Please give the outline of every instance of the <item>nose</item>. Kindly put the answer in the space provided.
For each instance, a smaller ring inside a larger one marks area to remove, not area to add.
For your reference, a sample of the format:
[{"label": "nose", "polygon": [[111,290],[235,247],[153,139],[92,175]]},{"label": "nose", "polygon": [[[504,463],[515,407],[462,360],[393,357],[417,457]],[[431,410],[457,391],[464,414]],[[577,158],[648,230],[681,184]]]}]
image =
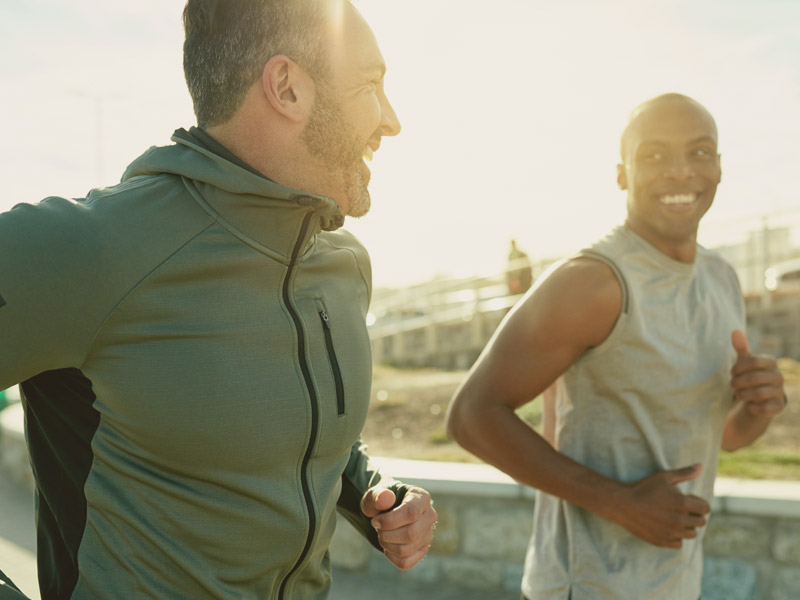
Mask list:
[{"label": "nose", "polygon": [[386,95],[382,93],[381,98],[381,121],[380,130],[382,135],[387,136],[395,136],[399,134],[401,130],[401,125],[397,116],[393,108]]},{"label": "nose", "polygon": [[664,175],[667,177],[678,180],[683,180],[694,176],[694,169],[690,161],[685,157],[678,155],[670,158],[664,165]]}]

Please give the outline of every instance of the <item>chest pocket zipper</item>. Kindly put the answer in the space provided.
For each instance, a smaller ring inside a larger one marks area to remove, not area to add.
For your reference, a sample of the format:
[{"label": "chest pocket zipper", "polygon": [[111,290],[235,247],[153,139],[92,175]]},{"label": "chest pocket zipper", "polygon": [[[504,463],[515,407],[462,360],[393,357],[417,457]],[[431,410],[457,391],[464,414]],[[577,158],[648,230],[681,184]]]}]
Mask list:
[{"label": "chest pocket zipper", "polygon": [[323,325],[323,329],[328,356],[333,373],[336,391],[337,407],[337,414],[341,416],[345,414],[345,410],[344,387],[341,372],[334,348],[332,336],[330,319],[325,309],[320,309],[319,314]]}]

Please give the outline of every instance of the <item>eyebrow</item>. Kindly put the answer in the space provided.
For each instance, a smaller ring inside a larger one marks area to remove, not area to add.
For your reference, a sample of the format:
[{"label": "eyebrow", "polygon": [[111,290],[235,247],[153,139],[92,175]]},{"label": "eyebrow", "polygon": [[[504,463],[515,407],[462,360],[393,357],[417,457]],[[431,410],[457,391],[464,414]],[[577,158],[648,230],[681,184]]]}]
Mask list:
[{"label": "eyebrow", "polygon": [[[661,147],[668,146],[670,143],[659,140],[643,140],[635,147],[639,148],[644,147]],[[691,145],[705,143],[717,144],[717,140],[710,136],[702,136],[697,138],[693,139],[688,142],[688,145]]]},{"label": "eyebrow", "polygon": [[702,136],[700,137],[695,139],[690,142],[690,143],[694,144],[701,143],[708,143],[717,144],[717,140],[710,136]]}]

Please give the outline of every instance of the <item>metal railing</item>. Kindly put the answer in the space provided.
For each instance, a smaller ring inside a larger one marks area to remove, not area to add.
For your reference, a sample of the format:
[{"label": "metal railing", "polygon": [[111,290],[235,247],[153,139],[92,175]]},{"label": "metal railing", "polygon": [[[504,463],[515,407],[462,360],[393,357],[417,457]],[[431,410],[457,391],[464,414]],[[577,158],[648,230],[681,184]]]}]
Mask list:
[{"label": "metal railing", "polygon": [[[468,368],[477,357],[502,319],[523,294],[509,290],[509,276],[529,264],[527,259],[517,259],[495,274],[466,277],[440,278],[399,289],[375,290],[369,322],[375,362],[405,366],[433,366],[447,368]],[[701,232],[701,243],[719,252],[736,270],[748,303],[749,318],[758,329],[754,334],[757,339],[760,331],[770,350],[789,356],[800,355],[800,318],[794,319],[795,314],[800,315],[800,285],[794,290],[768,290],[765,286],[765,271],[776,264],[800,257],[800,209],[751,218],[712,224]],[[534,280],[562,257],[555,257],[530,264]],[[777,295],[782,298],[774,307],[771,298]]]}]

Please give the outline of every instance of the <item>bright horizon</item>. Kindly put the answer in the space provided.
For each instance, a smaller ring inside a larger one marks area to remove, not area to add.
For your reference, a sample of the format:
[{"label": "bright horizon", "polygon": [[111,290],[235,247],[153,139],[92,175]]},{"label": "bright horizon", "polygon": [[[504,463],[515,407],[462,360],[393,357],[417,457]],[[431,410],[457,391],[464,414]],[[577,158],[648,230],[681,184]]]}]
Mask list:
[{"label": "bright horizon", "polygon": [[[511,237],[534,259],[572,253],[624,219],[625,194],[615,187],[619,134],[629,111],[641,101],[668,90],[688,94],[706,105],[718,122],[724,177],[706,221],[709,225],[737,220],[740,225],[764,213],[798,208],[800,198],[793,175],[800,151],[800,46],[795,42],[800,3],[778,0],[757,3],[739,0],[653,2],[572,0],[548,4],[519,0],[499,0],[491,5],[475,0],[406,0],[402,4],[363,0],[356,4],[372,26],[387,62],[386,89],[404,128],[399,137],[386,139],[371,164],[373,209],[365,218],[346,223],[371,252],[375,285],[401,285],[424,281],[438,273],[455,275],[497,271],[504,266]],[[33,0],[0,7],[0,76],[5,85],[0,101],[5,131],[0,149],[4,187],[0,210],[51,195],[84,196],[91,187],[116,183],[127,164],[151,145],[168,143],[173,129],[195,124],[181,66],[181,2],[142,0],[134,5],[86,0]]]}]

